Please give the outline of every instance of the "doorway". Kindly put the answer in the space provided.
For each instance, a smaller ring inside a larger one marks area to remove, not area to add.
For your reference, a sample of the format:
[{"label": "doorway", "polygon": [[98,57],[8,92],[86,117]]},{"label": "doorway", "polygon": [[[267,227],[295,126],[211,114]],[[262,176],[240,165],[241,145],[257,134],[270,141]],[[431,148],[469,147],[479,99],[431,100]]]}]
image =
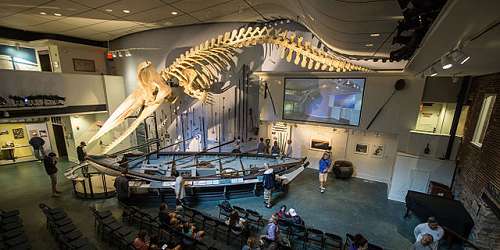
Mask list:
[{"label": "doorway", "polygon": [[52,124],[55,138],[58,155],[58,157],[66,157],[68,156],[67,151],[64,134],[64,131],[62,125],[54,124]]}]

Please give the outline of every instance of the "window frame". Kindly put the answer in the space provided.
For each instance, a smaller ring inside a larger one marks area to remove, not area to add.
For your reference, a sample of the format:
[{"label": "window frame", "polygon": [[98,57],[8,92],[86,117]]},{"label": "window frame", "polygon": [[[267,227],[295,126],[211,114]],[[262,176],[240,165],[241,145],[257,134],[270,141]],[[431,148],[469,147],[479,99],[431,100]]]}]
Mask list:
[{"label": "window frame", "polygon": [[496,100],[497,94],[493,93],[486,93],[483,97],[480,113],[479,114],[471,141],[471,143],[477,147],[481,148],[487,131],[493,110]]}]

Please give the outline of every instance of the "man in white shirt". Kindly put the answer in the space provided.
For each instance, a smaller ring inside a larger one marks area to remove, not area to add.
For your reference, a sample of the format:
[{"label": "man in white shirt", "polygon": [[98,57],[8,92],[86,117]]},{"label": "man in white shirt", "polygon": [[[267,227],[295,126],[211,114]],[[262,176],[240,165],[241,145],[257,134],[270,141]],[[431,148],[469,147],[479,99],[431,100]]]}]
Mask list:
[{"label": "man in white shirt", "polygon": [[185,196],[185,183],[183,177],[180,173],[176,172],[175,174],[176,178],[175,183],[175,190],[177,201],[178,203],[182,203]]},{"label": "man in white shirt", "polygon": [[289,139],[287,142],[287,147],[285,155],[287,157],[291,157],[293,152],[292,147],[292,140]]},{"label": "man in white shirt", "polygon": [[432,248],[436,250],[438,247],[439,240],[443,237],[444,233],[443,229],[438,223],[434,217],[429,217],[427,222],[417,225],[414,230],[414,234],[417,242],[421,241],[422,236],[426,234],[427,234],[431,235],[433,239]]}]

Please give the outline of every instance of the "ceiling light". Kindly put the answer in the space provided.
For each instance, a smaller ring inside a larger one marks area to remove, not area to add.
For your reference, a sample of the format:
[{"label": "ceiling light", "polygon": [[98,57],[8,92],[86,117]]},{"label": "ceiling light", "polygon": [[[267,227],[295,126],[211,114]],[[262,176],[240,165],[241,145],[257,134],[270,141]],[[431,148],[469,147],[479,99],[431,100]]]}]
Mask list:
[{"label": "ceiling light", "polygon": [[123,57],[122,53],[119,51],[118,53],[118,57]]},{"label": "ceiling light", "polygon": [[110,9],[105,9],[106,12],[112,12],[114,10]]},{"label": "ceiling light", "polygon": [[46,15],[48,13],[44,12],[40,12],[41,15]]},{"label": "ceiling light", "polygon": [[369,35],[372,37],[378,37],[381,35],[378,33],[373,33]]},{"label": "ceiling light", "polygon": [[467,55],[463,52],[459,50],[457,50],[451,53],[451,55],[452,59],[457,63],[463,64],[469,60],[470,58],[471,57]]},{"label": "ceiling light", "polygon": [[428,71],[428,75],[432,77],[437,75],[438,74],[436,70],[435,71],[434,67],[431,66]]},{"label": "ceiling light", "polygon": [[63,15],[59,13],[58,13],[54,13],[54,16],[58,16],[59,17]]},{"label": "ceiling light", "polygon": [[115,58],[117,57],[117,54],[114,52],[112,52],[112,57]]},{"label": "ceiling light", "polygon": [[367,44],[364,45],[367,47],[373,47],[373,44],[371,43]]},{"label": "ceiling light", "polygon": [[131,55],[130,51],[127,50],[125,53],[126,58],[127,57],[130,57]]},{"label": "ceiling light", "polygon": [[178,12],[174,11],[172,11],[171,14],[174,15],[178,15]]},{"label": "ceiling light", "polygon": [[123,10],[122,11],[122,12],[127,14],[130,13],[130,10],[125,9]]},{"label": "ceiling light", "polygon": [[449,68],[453,67],[453,63],[449,56],[447,55],[443,55],[445,56],[441,57],[441,63],[442,69],[451,69]]}]

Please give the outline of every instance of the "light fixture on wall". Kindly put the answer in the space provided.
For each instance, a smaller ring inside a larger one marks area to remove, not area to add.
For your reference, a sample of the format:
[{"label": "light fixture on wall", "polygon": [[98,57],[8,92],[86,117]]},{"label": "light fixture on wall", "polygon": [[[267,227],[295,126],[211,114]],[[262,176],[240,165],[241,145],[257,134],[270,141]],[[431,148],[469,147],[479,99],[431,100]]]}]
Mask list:
[{"label": "light fixture on wall", "polygon": [[449,54],[448,54],[441,56],[441,65],[442,69],[446,70],[452,68],[453,66],[453,62],[450,57]]}]

